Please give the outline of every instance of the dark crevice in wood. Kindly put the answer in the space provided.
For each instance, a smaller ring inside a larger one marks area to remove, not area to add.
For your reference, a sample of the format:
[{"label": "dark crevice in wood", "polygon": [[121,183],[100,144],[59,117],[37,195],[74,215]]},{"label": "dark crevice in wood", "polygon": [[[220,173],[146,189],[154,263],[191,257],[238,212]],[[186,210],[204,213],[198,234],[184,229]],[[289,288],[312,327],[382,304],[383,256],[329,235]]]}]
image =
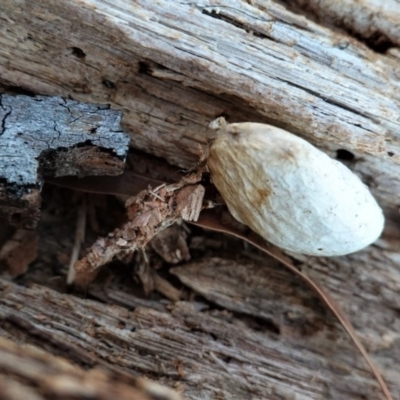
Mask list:
[{"label": "dark crevice in wood", "polygon": [[202,14],[209,16],[213,18],[218,19],[224,21],[241,29],[246,30],[244,26],[244,25],[237,21],[224,15],[221,13],[214,10],[208,11],[210,10],[204,9],[202,10]]},{"label": "dark crevice in wood", "polygon": [[80,59],[85,59],[86,55],[84,51],[78,47],[72,47],[71,50],[73,55]]},{"label": "dark crevice in wood", "polygon": [[149,62],[141,61],[138,64],[138,72],[139,74],[143,74],[150,75],[150,70],[151,68]]},{"label": "dark crevice in wood", "polygon": [[343,27],[338,23],[339,28],[343,29],[350,35],[362,43],[363,43],[372,50],[380,54],[385,54],[389,49],[398,47],[391,41],[384,33],[377,31],[367,37],[366,37],[355,31],[350,28]]},{"label": "dark crevice in wood", "polygon": [[111,89],[115,89],[116,87],[115,83],[107,79],[104,79],[103,78],[102,83],[106,88]]},{"label": "dark crevice in wood", "polygon": [[336,159],[346,161],[350,161],[354,160],[355,157],[354,154],[349,151],[345,149],[338,149],[336,152]]}]

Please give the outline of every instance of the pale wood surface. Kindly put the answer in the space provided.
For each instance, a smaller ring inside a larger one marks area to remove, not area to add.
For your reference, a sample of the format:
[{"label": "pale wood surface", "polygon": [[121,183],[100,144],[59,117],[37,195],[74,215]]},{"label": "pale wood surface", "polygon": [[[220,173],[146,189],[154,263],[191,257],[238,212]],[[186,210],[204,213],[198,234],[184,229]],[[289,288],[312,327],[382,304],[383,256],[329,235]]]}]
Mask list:
[{"label": "pale wood surface", "polygon": [[[162,157],[183,168],[193,167],[205,154],[208,140],[213,134],[206,126],[217,116],[226,115],[229,121],[269,122],[303,136],[334,157],[338,149],[348,149],[356,157],[346,163],[365,180],[385,210],[387,223],[383,238],[373,246],[352,256],[329,259],[297,257],[301,267],[326,287],[343,307],[389,384],[395,399],[400,398],[400,325],[398,320],[400,279],[399,256],[400,131],[399,62],[392,54],[377,53],[349,35],[315,23],[305,15],[296,14],[271,1],[136,1],[21,1],[3,0],[0,12],[0,81],[5,88],[16,86],[42,94],[63,95],[93,103],[108,103],[124,111],[124,127],[131,137],[132,146]],[[206,287],[212,264],[194,275],[193,266],[180,273],[184,281],[211,301],[234,312],[246,313],[253,322],[248,325],[235,313],[224,318],[202,313],[190,304],[178,304],[166,311],[162,308],[153,314],[138,307],[133,313],[140,315],[143,330],[127,335],[132,351],[121,357],[134,357],[124,367],[131,371],[156,371],[160,377],[172,377],[165,364],[154,361],[159,357],[168,364],[176,355],[187,361],[186,376],[172,379],[183,383],[185,396],[195,399],[217,398],[326,399],[378,399],[381,394],[369,371],[339,326],[312,301],[300,308],[293,292],[294,278],[282,272],[271,273],[271,283],[280,273],[283,284],[292,288],[284,290],[275,282],[277,301],[268,300],[268,289],[246,304],[248,294],[239,290],[243,283],[243,267],[231,268],[232,281],[228,280],[226,268],[216,268],[218,280],[227,293],[222,299]],[[41,288],[25,289],[7,282],[5,292],[38,299],[38,307],[45,310]],[[258,317],[270,322],[272,327],[259,332],[254,324]],[[295,328],[289,330],[287,312],[295,310]],[[119,342],[113,339],[103,355],[118,349]],[[127,313],[127,306],[139,302],[131,297],[118,312]],[[5,305],[21,313],[33,306],[29,300],[24,308]],[[93,316],[100,305],[90,301],[88,313]],[[106,301],[111,303],[123,295],[115,290]],[[137,356],[135,350],[144,348],[150,352],[151,356]],[[105,318],[109,306],[102,305],[98,319]],[[101,329],[109,330],[113,323],[105,319]],[[252,276],[263,271],[260,261],[260,270],[250,269]],[[67,297],[74,308],[79,300]],[[384,22],[387,13],[375,16]],[[110,365],[120,362],[107,356]],[[46,296],[60,296],[55,292]]]}]

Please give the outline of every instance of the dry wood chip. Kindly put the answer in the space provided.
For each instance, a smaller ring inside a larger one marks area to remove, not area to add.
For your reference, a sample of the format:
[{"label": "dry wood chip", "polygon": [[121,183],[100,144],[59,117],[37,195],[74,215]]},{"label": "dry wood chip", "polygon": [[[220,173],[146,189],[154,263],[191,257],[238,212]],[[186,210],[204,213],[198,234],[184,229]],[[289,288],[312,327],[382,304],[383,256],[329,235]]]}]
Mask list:
[{"label": "dry wood chip", "polygon": [[199,182],[201,174],[193,174],[183,179],[178,184],[164,185],[154,190],[148,189],[131,198],[126,202],[128,221],[122,228],[118,228],[106,238],[99,239],[92,247],[86,257],[76,262],[75,269],[79,275],[92,271],[120,256],[130,253],[142,248],[159,232],[179,221],[184,220],[192,221],[198,218],[201,208],[205,190],[203,186],[195,183]]}]

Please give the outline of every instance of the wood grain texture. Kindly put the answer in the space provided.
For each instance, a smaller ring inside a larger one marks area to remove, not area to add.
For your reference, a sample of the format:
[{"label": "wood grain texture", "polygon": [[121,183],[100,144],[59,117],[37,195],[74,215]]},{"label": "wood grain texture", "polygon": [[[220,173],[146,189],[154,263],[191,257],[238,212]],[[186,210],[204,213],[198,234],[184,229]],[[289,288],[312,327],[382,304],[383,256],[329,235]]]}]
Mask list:
[{"label": "wood grain texture", "polygon": [[[208,139],[214,135],[208,128],[209,122],[219,115],[227,115],[229,121],[268,122],[287,129],[306,138],[327,152],[343,148],[354,152],[357,162],[351,167],[362,174],[376,195],[397,206],[397,196],[389,195],[400,190],[400,167],[399,128],[398,63],[396,58],[375,53],[351,37],[327,29],[272,2],[252,6],[242,1],[210,3],[206,1],[176,3],[167,1],[134,3],[94,1],[80,2],[22,2],[20,8],[9,0],[3,3],[1,28],[3,32],[0,55],[0,82],[46,94],[61,94],[89,102],[110,103],[124,111],[124,126],[131,136],[131,144],[135,147],[167,159],[171,163],[186,168],[192,167],[206,154]],[[72,26],[75,35],[68,35]]]},{"label": "wood grain texture", "polygon": [[[328,25],[333,24],[354,34],[363,39],[379,50],[394,49],[400,45],[400,32],[398,27],[400,22],[400,9],[398,0],[387,0],[383,2],[378,0],[363,0],[359,1],[345,0],[338,0],[333,2],[322,0],[290,0],[285,2],[291,6],[297,6],[297,10],[301,12],[311,12],[319,21]],[[264,0],[261,0],[258,4],[262,4]]]},{"label": "wood grain texture", "polygon": [[[143,385],[139,385],[135,380],[125,376],[125,382],[115,382],[116,374],[109,373],[99,368],[88,372],[60,357],[56,357],[32,345],[19,346],[7,339],[0,337],[0,387],[2,400],[19,400],[23,399],[38,400],[56,399],[64,400],[83,398],[97,400],[104,400],[112,398],[117,398],[123,400],[151,400],[155,398],[148,395],[141,386],[146,386],[147,382],[143,380]],[[179,398],[168,397],[164,399],[175,400]],[[150,381],[147,385],[150,386]]]},{"label": "wood grain texture", "polygon": [[[118,1],[111,4],[105,1],[59,2],[55,5],[44,0],[36,3],[24,2],[18,7],[11,1],[6,1],[2,7],[4,38],[2,44],[0,77],[4,83],[53,94],[58,92],[73,94],[76,98],[114,103],[127,109],[127,123],[132,129],[134,144],[143,146],[138,136],[148,136],[154,146],[160,147],[160,137],[166,130],[179,129],[173,137],[194,141],[193,155],[207,133],[208,111],[217,116],[223,111],[235,116],[232,101],[237,108],[252,109],[261,117],[273,121],[320,143],[328,141],[360,151],[385,156],[388,148],[386,141],[395,138],[399,132],[397,117],[399,110],[397,90],[399,85],[395,72],[397,65],[391,58],[376,54],[350,38],[330,31],[288,11],[271,1],[258,8],[241,1],[215,3],[210,1],[180,2],[159,1],[155,3]],[[171,89],[175,87],[182,92],[180,100]],[[163,118],[158,127],[152,119]],[[200,115],[193,122],[193,111]],[[75,35],[67,35],[72,26]],[[242,112],[234,118],[244,118]],[[7,23],[14,28],[7,31]],[[93,43],[103,43],[94,48]],[[184,141],[180,147],[188,147]]]},{"label": "wood grain texture", "polygon": [[[0,12],[0,81],[5,89],[16,87],[42,94],[67,96],[87,102],[108,104],[123,111],[125,129],[130,133],[132,146],[163,158],[180,167],[191,168],[207,154],[207,142],[214,135],[208,128],[209,121],[224,114],[230,122],[266,122],[289,130],[305,138],[335,158],[339,149],[347,149],[355,157],[343,161],[366,182],[385,210],[387,222],[383,238],[370,248],[352,256],[336,258],[298,258],[299,265],[328,289],[347,312],[392,389],[394,398],[400,398],[398,360],[400,356],[400,341],[398,321],[400,277],[399,271],[400,217],[398,212],[400,187],[399,63],[395,56],[375,52],[350,35],[318,24],[271,1],[179,1],[59,1],[41,0],[36,2],[3,0]],[[90,315],[103,321],[93,350],[113,364],[121,362],[114,354],[121,355],[124,367],[185,381],[185,394],[192,400],[212,397],[291,399],[378,399],[380,393],[364,363],[327,315],[318,316],[322,326],[312,337],[300,332],[297,340],[276,336],[276,330],[259,332],[248,325],[257,322],[256,315],[249,316],[251,323],[225,312],[202,313],[191,304],[178,304],[167,312],[159,302],[153,314],[138,307],[134,312],[144,329],[123,336],[112,330],[115,320],[103,319],[101,312],[114,315],[114,309],[94,302],[83,313],[73,297],[67,297],[68,314],[80,313],[74,328],[80,335],[67,337],[78,344],[90,339],[82,333],[82,322]],[[24,289],[8,283],[11,298],[16,290],[21,298],[37,299],[39,309],[46,311],[46,298],[40,295],[42,288]],[[113,289],[113,295],[103,301],[127,301],[117,314],[144,302]],[[35,302],[18,300],[7,312],[22,313],[22,319],[34,320],[28,312]],[[274,324],[292,307],[291,296],[283,297],[271,305],[277,308]],[[186,361],[184,380],[171,362],[177,355]],[[119,349],[119,340],[139,352],[112,352],[104,343],[111,343],[111,349]],[[288,275],[281,278],[290,286],[292,278]],[[61,322],[64,339],[68,329]],[[35,323],[42,330],[46,329],[42,322]],[[319,312],[311,301],[313,314]],[[385,23],[385,13],[377,17]]]},{"label": "wood grain texture", "polygon": [[[233,290],[237,289],[236,270],[247,275],[246,282],[250,287],[252,280],[256,286],[259,274],[270,274],[275,278],[286,275],[279,283],[279,294],[270,286],[272,296],[282,296],[282,291],[294,301],[294,308],[281,315],[278,325],[270,324],[264,314],[259,321],[239,317],[225,311],[198,311],[194,303],[182,302],[157,310],[147,306],[137,307],[132,312],[123,307],[106,305],[93,301],[80,299],[37,286],[27,289],[3,280],[0,284],[2,299],[0,315],[3,334],[16,340],[43,348],[59,356],[66,357],[84,368],[105,367],[115,373],[143,374],[158,377],[159,381],[171,387],[178,387],[187,399],[206,399],[228,396],[233,399],[335,399],[380,398],[379,389],[371,378],[368,369],[338,325],[317,306],[318,301],[288,274],[267,264],[257,266],[261,272],[253,278],[244,271],[252,264],[246,261],[241,265],[230,264],[240,268],[231,270]],[[225,276],[218,290],[227,289]],[[260,298],[256,307],[259,311],[265,305]],[[213,262],[219,272],[218,259]],[[128,305],[130,295],[125,293]],[[257,312],[247,313],[254,317]]]}]

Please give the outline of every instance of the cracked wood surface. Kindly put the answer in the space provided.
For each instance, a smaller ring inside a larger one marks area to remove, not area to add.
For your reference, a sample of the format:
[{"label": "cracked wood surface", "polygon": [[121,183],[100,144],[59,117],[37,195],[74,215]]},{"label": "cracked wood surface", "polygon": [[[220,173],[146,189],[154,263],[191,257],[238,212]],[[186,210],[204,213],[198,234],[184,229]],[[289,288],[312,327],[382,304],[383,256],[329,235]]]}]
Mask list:
[{"label": "cracked wood surface", "polygon": [[[348,314],[389,384],[395,399],[400,398],[399,377],[400,342],[398,316],[400,220],[398,211],[400,186],[399,64],[394,46],[385,54],[374,52],[352,36],[320,25],[271,1],[161,1],[156,2],[59,1],[42,0],[34,2],[4,0],[0,12],[0,80],[5,90],[15,86],[41,94],[70,96],[75,99],[95,103],[108,103],[124,112],[123,124],[130,135],[132,146],[162,157],[179,167],[190,168],[206,155],[206,144],[213,134],[208,128],[209,121],[223,114],[232,122],[247,121],[272,123],[304,137],[332,156],[340,158],[336,150],[347,149],[355,156],[346,162],[369,186],[385,210],[387,221],[384,237],[370,248],[351,256],[334,258],[299,258],[300,266],[326,287]],[[187,357],[189,376],[185,394],[194,399],[221,397],[288,399],[341,399],[380,398],[380,393],[367,368],[341,331],[325,314],[311,321],[321,321],[322,328],[311,338],[299,328],[307,325],[307,311],[298,318],[298,336],[276,336],[276,324],[293,305],[290,295],[270,304],[276,308],[270,331],[266,328],[260,333],[257,323],[261,310],[247,322],[226,312],[202,313],[191,304],[178,303],[167,312],[160,302],[152,303],[157,310],[155,319],[138,307],[132,312],[140,314],[141,335],[132,347],[145,352],[143,357],[124,352],[124,357],[135,357],[135,361],[127,364],[133,370],[157,372],[160,379],[171,374],[162,361],[171,361],[172,354]],[[118,302],[128,308],[140,305],[144,301],[111,289],[112,295],[98,297],[107,302]],[[43,288],[26,289],[7,283],[15,291],[33,290],[29,298],[37,298],[39,308],[45,309],[46,299],[39,295]],[[112,365],[117,361],[110,353],[120,345],[116,339],[109,348],[100,347]],[[178,346],[168,339],[181,329],[182,320],[185,327]],[[249,309],[232,297],[236,312]],[[244,283],[239,273],[233,277],[236,287]],[[205,297],[200,276],[193,280]],[[396,13],[390,9],[379,16],[384,24],[385,16]],[[320,313],[312,300],[309,313]],[[97,315],[90,302],[86,315]],[[114,322],[108,320],[101,327],[108,331]],[[291,275],[280,278],[291,286]],[[200,358],[203,342],[208,353]],[[82,330],[83,312],[76,329]],[[67,297],[73,306],[79,308],[73,297]],[[36,321],[36,326],[43,331],[45,324]],[[24,308],[15,307],[15,313],[24,313]],[[222,305],[220,297],[214,297],[213,302]],[[110,306],[100,305],[107,315]],[[221,280],[222,289],[226,290],[226,280]],[[25,314],[20,314],[22,319],[33,320]],[[355,3],[361,8],[365,1]]]},{"label": "cracked wood surface", "polygon": [[[378,54],[350,36],[330,30],[271,1],[257,1],[253,6],[243,1],[194,2],[112,2],[98,1],[22,2],[18,8],[12,0],[5,0],[0,11],[2,35],[0,51],[0,81],[6,86],[16,86],[42,94],[71,96],[82,101],[108,103],[124,111],[123,123],[131,138],[131,146],[162,157],[174,164],[186,168],[192,167],[207,154],[207,143],[214,133],[208,129],[209,122],[219,115],[226,115],[229,122],[245,121],[266,122],[285,128],[306,138],[323,150],[335,156],[337,150],[347,149],[356,156],[351,168],[363,177],[383,206],[397,212],[397,195],[400,191],[399,98],[399,60],[389,54]],[[69,35],[70,27],[74,27],[74,35]]]},{"label": "cracked wood surface", "polygon": [[[0,57],[0,76],[3,83],[50,94],[67,93],[82,100],[110,102],[126,109],[126,122],[131,129],[134,145],[163,155],[162,134],[169,133],[173,143],[185,152],[190,151],[195,161],[208,133],[208,121],[225,112],[235,120],[246,120],[251,117],[275,122],[320,144],[329,141],[353,150],[388,157],[387,152],[394,152],[393,159],[400,160],[400,152],[396,146],[400,129],[397,117],[399,109],[397,61],[391,57],[375,53],[348,36],[333,32],[301,16],[293,14],[271,1],[261,1],[253,5],[240,1],[221,1],[172,2],[168,1],[148,2],[64,1],[54,4],[45,0],[33,3],[23,1],[18,8],[12,0],[6,0],[2,8],[2,28],[4,32]],[[182,164],[188,157],[182,157],[178,149],[168,154]],[[67,35],[71,26],[75,27],[74,35]]]},{"label": "cracked wood surface", "polygon": [[70,175],[82,176],[89,175],[117,175],[122,173],[129,140],[120,127],[121,113],[104,106],[92,105],[58,97],[30,96],[14,96],[2,94],[0,98],[0,118],[1,122],[0,141],[0,197],[2,204],[0,208],[0,215],[16,225],[30,228],[36,224],[40,211],[40,193],[45,175],[54,177]]}]

